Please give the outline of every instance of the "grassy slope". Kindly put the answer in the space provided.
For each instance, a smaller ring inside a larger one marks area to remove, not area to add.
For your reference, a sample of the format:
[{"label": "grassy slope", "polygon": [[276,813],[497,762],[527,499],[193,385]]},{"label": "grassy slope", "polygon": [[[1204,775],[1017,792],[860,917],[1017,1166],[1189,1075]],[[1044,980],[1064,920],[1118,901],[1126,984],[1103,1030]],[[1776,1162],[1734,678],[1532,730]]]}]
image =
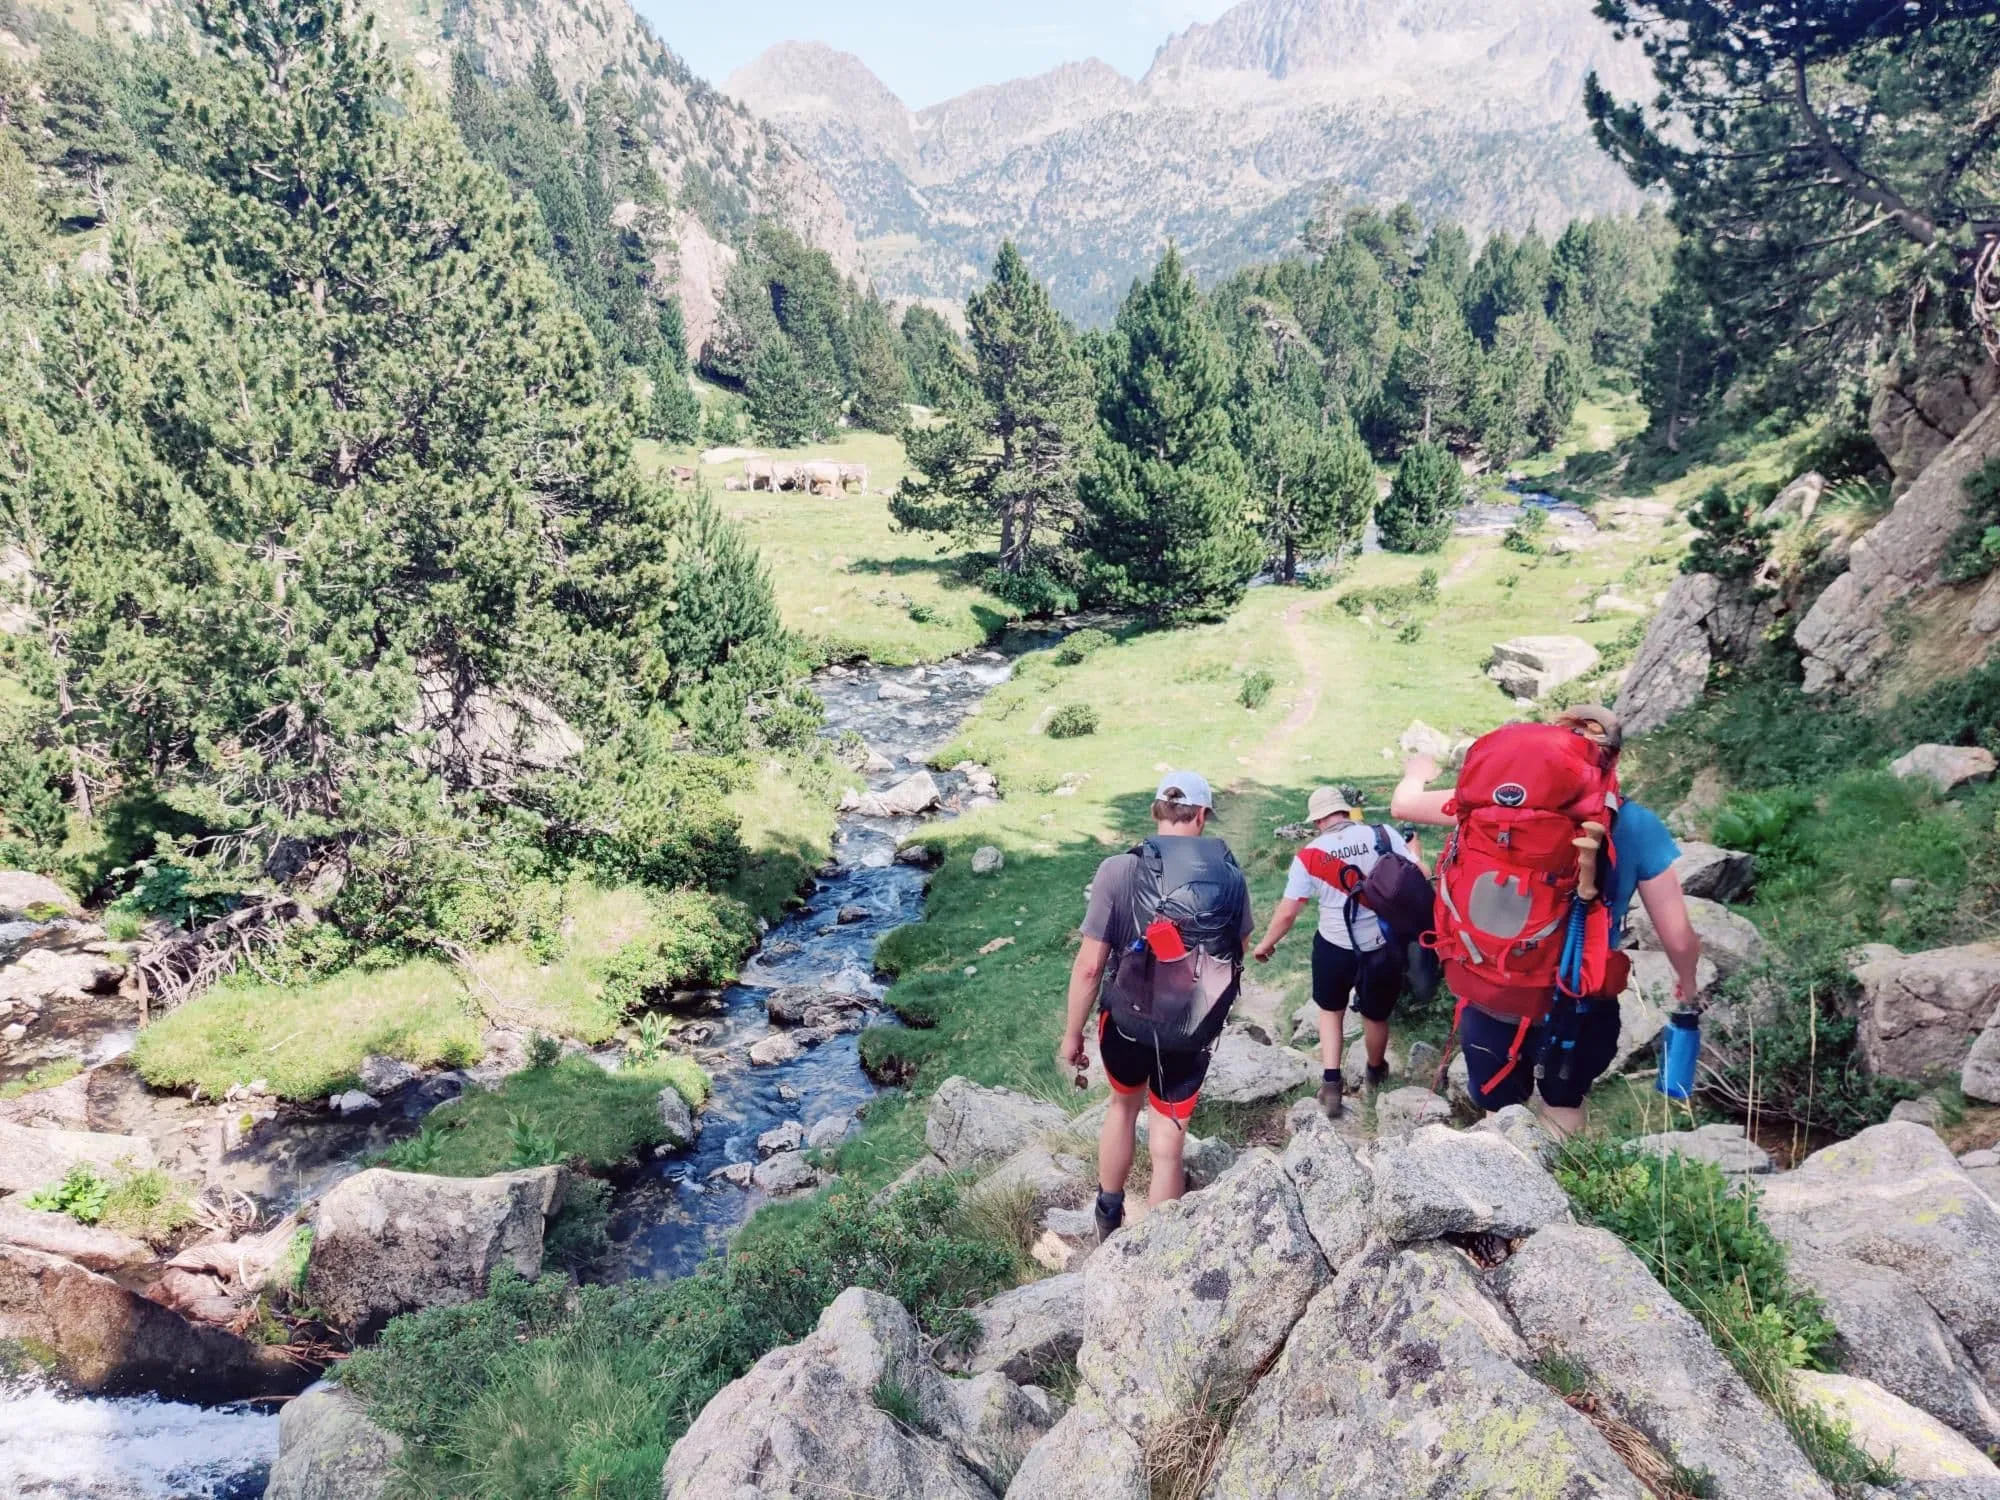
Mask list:
[{"label": "grassy slope", "polygon": [[656,918],[644,892],[631,888],[605,890],[579,884],[568,895],[563,952],[543,965],[520,943],[500,944],[475,958],[471,988],[452,966],[420,959],[383,969],[350,969],[313,984],[229,983],[208,992],[151,1024],[139,1035],[135,1061],[148,1081],[165,1088],[197,1084],[210,1096],[261,1077],[283,1096],[310,1100],[349,1086],[362,1057],[374,1052],[422,1064],[462,1065],[478,1059],[482,1031],[497,1022],[599,1044],[613,1036],[621,1018],[602,1001],[597,966],[624,943],[647,933]]},{"label": "grassy slope", "polygon": [[647,441],[637,445],[641,464],[698,466],[703,481],[715,490],[725,512],[743,524],[756,541],[769,567],[786,625],[815,641],[830,658],[866,657],[894,666],[937,659],[980,644],[1007,619],[1007,607],[956,577],[952,561],[929,536],[897,532],[890,521],[886,495],[908,471],[901,442],[895,438],[857,430],[832,443],[794,450],[754,450],[791,460],[826,460],[867,464],[870,470],[869,493],[828,498],[790,492],[727,491],[726,481],[742,476],[743,459],[706,466],[697,449],[666,449]]},{"label": "grassy slope", "polygon": [[[916,1094],[955,1072],[1062,1097],[1067,1088],[1051,1062],[1082,894],[1099,860],[1142,835],[1157,768],[1171,764],[1200,770],[1225,789],[1218,822],[1250,876],[1261,924],[1280,891],[1294,845],[1274,837],[1274,827],[1301,819],[1307,792],[1320,781],[1360,781],[1380,807],[1397,770],[1396,739],[1413,718],[1466,734],[1493,727],[1515,711],[1481,671],[1490,645],[1515,634],[1572,632],[1607,643],[1627,627],[1623,619],[1574,624],[1580,606],[1637,565],[1640,587],[1664,587],[1666,563],[1640,563],[1668,547],[1658,521],[1605,535],[1600,547],[1568,564],[1546,560],[1512,591],[1500,585],[1522,562],[1490,540],[1454,540],[1440,559],[1366,557],[1344,589],[1405,581],[1435,562],[1448,581],[1422,641],[1410,646],[1336,608],[1333,594],[1259,589],[1226,624],[1133,638],[1072,668],[1056,668],[1046,654],[1028,658],[1017,681],[996,692],[943,762],[968,753],[997,769],[1007,800],[937,831],[952,854],[933,886],[927,922],[887,939],[882,956],[902,972],[892,1001],[938,1015],[937,1028],[880,1039],[922,1063]],[[909,1158],[922,1129],[919,1108],[878,1110],[873,1131],[845,1149],[843,1166],[873,1176]],[[1287,1010],[1305,997],[1309,944],[1302,929],[1256,977],[1284,989]],[[1053,705],[1086,701],[1099,710],[1103,727],[1090,738],[1055,742],[1035,731]],[[1246,711],[1235,699],[1242,674],[1262,666],[1278,683],[1262,710]],[[970,876],[968,853],[986,842],[1004,850],[1006,867],[991,879]],[[977,950],[1003,936],[1016,943],[984,958]]]}]

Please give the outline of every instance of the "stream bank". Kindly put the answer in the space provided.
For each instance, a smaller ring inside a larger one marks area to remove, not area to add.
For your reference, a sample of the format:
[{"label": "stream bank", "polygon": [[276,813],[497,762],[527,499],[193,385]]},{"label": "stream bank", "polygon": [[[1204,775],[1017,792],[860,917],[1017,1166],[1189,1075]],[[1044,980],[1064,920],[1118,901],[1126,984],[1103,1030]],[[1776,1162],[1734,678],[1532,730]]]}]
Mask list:
[{"label": "stream bank", "polygon": [[[841,817],[832,854],[802,909],[772,928],[739,977],[702,1019],[710,1029],[697,1055],[715,1080],[698,1139],[688,1150],[644,1165],[618,1187],[609,1225],[614,1250],[597,1274],[607,1280],[674,1277],[692,1270],[770,1196],[723,1173],[756,1161],[758,1136],[793,1123],[803,1129],[862,1110],[876,1091],[859,1066],[857,1030],[844,1031],[784,1063],[759,1067],[748,1053],[774,1031],[765,1003],[775,990],[796,985],[853,997],[858,1025],[881,1020],[871,950],[882,932],[922,917],[925,871],[896,861],[896,850],[926,819],[850,814]],[[38,1500],[249,1500],[261,1495],[277,1443],[275,1415],[245,1406],[203,1407],[143,1397],[81,1397],[25,1381],[0,1385],[0,1493]],[[178,1131],[187,1141],[189,1162],[222,1169],[276,1213],[296,1206],[355,1169],[358,1159],[417,1129],[424,1115],[463,1084],[442,1074],[385,1096],[378,1112],[350,1119],[313,1106],[276,1106],[249,1100],[226,1111],[147,1091],[126,1060],[79,1081],[91,1128],[136,1131],[145,1123]],[[874,754],[848,785],[878,794],[913,776],[1012,669],[1009,655],[986,649],[945,663],[904,669],[834,667],[816,678],[830,740],[858,736]],[[938,817],[950,817],[978,796],[958,773],[937,770]],[[264,1117],[234,1140],[230,1127],[254,1113]],[[105,1051],[126,1051],[129,1033],[106,1044]],[[1023,650],[1047,643],[1044,638],[1022,638]]]}]

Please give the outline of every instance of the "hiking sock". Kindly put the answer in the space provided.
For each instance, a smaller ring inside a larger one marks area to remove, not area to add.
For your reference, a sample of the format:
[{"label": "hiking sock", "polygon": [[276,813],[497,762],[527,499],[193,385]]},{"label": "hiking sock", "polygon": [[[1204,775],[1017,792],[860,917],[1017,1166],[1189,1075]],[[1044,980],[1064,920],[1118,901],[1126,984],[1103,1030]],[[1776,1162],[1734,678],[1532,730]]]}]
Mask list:
[{"label": "hiking sock", "polygon": [[1094,1214],[1095,1225],[1100,1243],[1109,1238],[1123,1223],[1125,1194],[1121,1191],[1113,1193],[1101,1190],[1097,1195]]},{"label": "hiking sock", "polygon": [[1342,1069],[1338,1067],[1324,1068],[1322,1072],[1322,1079],[1323,1083],[1339,1085],[1342,1081]]},{"label": "hiking sock", "polygon": [[1369,1063],[1366,1068],[1366,1078],[1369,1088],[1378,1088],[1389,1079],[1390,1069],[1387,1060],[1379,1064]]}]

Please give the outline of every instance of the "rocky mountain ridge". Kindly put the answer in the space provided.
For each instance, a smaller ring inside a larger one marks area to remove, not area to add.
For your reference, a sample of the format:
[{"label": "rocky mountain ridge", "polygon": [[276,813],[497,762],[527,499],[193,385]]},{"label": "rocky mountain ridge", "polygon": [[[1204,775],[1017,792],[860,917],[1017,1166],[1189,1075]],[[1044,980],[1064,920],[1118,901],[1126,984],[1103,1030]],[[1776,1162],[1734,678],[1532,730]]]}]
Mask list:
[{"label": "rocky mountain ridge", "polygon": [[1642,93],[1650,77],[1635,48],[1617,43],[1584,0],[1485,1],[1453,7],[1427,0],[1244,0],[1217,20],[1171,37],[1137,82],[1094,58],[911,111],[857,58],[817,43],[784,42],[729,78],[724,89],[779,126],[839,188],[854,216],[869,266],[885,293],[960,298],[976,285],[999,239],[1012,234],[1073,315],[1101,316],[1171,236],[1200,270],[1214,274],[1285,248],[1325,187],[1378,203],[1409,198],[1429,213],[1459,218],[1475,231],[1556,224],[1580,212],[1632,208],[1638,197],[1590,140],[1580,104],[1584,76],[1597,69],[1623,94]]},{"label": "rocky mountain ridge", "polygon": [[[509,0],[366,0],[380,33],[443,100],[450,96],[453,53],[463,53],[494,83],[524,81],[539,49],[545,51],[558,81],[575,104],[597,83],[612,83],[636,101],[636,124],[649,143],[649,160],[665,188],[664,202],[620,205],[618,224],[640,234],[653,261],[656,288],[680,295],[690,348],[698,349],[713,327],[720,295],[741,234],[757,216],[773,217],[830,257],[843,276],[864,275],[858,244],[839,193],[782,135],[698,78],[624,0],[595,4],[572,0],[540,0],[525,6]],[[100,32],[157,35],[175,23],[177,0],[98,0],[87,19],[78,7],[46,6],[52,13]]]}]

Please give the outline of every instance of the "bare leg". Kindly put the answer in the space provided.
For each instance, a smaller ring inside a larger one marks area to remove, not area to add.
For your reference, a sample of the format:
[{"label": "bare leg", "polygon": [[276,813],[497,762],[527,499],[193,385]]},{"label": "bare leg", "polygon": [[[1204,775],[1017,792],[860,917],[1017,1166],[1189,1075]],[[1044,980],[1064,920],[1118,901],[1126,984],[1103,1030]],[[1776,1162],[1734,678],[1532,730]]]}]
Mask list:
[{"label": "bare leg", "polygon": [[1368,1064],[1377,1069],[1385,1063],[1390,1036],[1390,1027],[1387,1021],[1376,1021],[1363,1017],[1363,1028]]},{"label": "bare leg", "polygon": [[1155,1110],[1148,1110],[1148,1140],[1151,1163],[1151,1177],[1148,1202],[1153,1206],[1181,1198],[1184,1191],[1183,1151],[1188,1127]]},{"label": "bare leg", "polygon": [[1346,1012],[1345,1008],[1335,1011],[1319,1010],[1318,1019],[1321,1061],[1324,1069],[1337,1069],[1341,1067],[1344,1045],[1344,1027]]},{"label": "bare leg", "polygon": [[1143,1091],[1132,1094],[1112,1093],[1099,1141],[1099,1173],[1101,1190],[1108,1193],[1122,1193],[1134,1159],[1137,1117],[1147,1098]]}]

